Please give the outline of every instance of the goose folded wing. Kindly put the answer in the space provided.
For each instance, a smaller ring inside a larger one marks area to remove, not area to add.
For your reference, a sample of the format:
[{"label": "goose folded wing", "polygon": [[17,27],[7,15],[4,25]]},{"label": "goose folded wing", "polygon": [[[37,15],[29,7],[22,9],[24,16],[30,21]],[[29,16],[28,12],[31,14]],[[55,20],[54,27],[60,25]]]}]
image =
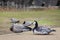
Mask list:
[{"label": "goose folded wing", "polygon": [[25,21],[25,24],[22,25],[27,26],[33,25],[31,24],[33,23],[29,21]]},{"label": "goose folded wing", "polygon": [[18,19],[12,18],[11,17],[11,22],[14,23],[20,21]]},{"label": "goose folded wing", "polygon": [[13,30],[18,31],[23,31],[21,30],[25,27],[21,24],[14,24]]}]

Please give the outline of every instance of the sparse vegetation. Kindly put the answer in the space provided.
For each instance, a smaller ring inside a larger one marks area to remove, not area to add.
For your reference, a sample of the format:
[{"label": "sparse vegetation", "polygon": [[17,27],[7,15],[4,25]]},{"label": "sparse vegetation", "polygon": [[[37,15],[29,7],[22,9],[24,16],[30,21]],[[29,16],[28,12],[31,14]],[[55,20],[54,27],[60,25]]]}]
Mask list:
[{"label": "sparse vegetation", "polygon": [[53,25],[60,26],[60,10],[47,10],[39,11],[41,10],[37,11],[33,10],[32,11],[30,10],[27,10],[23,11],[0,11],[0,27],[4,27],[3,25],[5,25],[5,27],[8,27],[8,26],[10,23],[10,18],[12,18],[12,17],[20,19],[20,21],[24,20],[22,21],[27,20],[33,20],[31,21],[36,20],[40,23],[38,24],[45,25]]}]

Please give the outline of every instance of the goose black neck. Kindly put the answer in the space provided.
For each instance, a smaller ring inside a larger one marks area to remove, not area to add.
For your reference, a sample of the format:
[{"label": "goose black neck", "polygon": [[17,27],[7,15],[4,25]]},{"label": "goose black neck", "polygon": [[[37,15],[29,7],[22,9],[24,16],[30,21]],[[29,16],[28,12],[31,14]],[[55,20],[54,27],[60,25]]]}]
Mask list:
[{"label": "goose black neck", "polygon": [[36,29],[38,27],[38,23],[39,22],[35,21],[35,25],[34,29]]}]

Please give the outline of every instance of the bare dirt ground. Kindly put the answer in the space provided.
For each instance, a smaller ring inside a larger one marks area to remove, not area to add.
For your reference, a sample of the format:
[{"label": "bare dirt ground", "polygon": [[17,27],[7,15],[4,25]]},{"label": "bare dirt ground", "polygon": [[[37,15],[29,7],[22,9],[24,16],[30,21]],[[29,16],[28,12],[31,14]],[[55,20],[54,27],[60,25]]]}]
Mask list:
[{"label": "bare dirt ground", "polygon": [[57,28],[53,28],[57,31],[53,33],[52,33],[49,35],[33,35],[32,31],[30,32],[17,33],[9,33],[1,35],[0,36],[0,40],[60,40],[60,28],[59,27]]}]

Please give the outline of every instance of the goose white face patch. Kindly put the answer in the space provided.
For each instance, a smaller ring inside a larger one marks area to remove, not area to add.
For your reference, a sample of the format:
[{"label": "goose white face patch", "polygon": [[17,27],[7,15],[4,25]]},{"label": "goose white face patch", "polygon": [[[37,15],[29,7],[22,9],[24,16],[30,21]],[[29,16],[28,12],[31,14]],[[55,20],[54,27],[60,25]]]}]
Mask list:
[{"label": "goose white face patch", "polygon": [[37,23],[35,22],[32,24],[35,25]]}]

